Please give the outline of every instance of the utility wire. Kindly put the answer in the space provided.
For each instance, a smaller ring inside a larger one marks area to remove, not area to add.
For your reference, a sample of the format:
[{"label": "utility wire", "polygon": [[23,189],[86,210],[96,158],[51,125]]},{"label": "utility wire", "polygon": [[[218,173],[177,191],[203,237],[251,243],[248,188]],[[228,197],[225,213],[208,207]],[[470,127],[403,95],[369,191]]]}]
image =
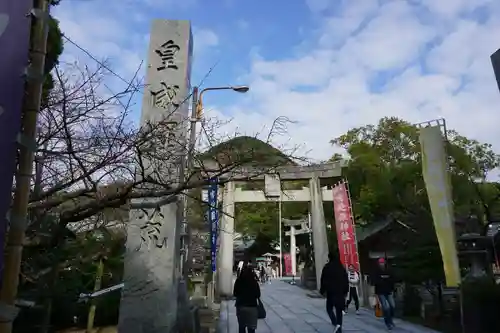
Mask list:
[{"label": "utility wire", "polygon": [[[113,75],[119,79],[126,84],[131,86],[141,92],[141,88],[137,86],[130,83],[133,82],[125,79],[125,78],[114,71],[108,66],[101,61],[96,58],[92,53],[64,34],[63,33],[62,37],[71,44],[73,45],[85,54],[91,59],[108,71]],[[220,58],[210,68],[200,81],[197,87],[201,88],[206,80],[215,69],[220,62]]]},{"label": "utility wire", "polygon": [[[114,71],[108,66],[94,56],[87,50],[71,39],[64,34],[63,33],[62,37],[81,51],[94,61],[112,74],[123,82],[128,85],[131,85],[131,81],[127,80],[118,74]],[[132,86],[138,90],[139,87],[132,85]]]},{"label": "utility wire", "polygon": [[[63,33],[62,37],[71,44],[81,51],[91,59],[127,85],[127,86],[131,87],[136,91],[142,94],[145,92],[140,88],[144,87],[145,89],[148,85],[137,86],[132,83],[137,76],[137,72],[140,70],[137,70],[132,80],[126,80],[125,78],[114,71],[108,66],[101,61],[96,58],[92,53],[64,34]],[[219,59],[210,68],[200,81],[198,85],[200,89],[205,81],[215,69],[221,60]],[[191,91],[179,105],[183,105],[186,102],[191,99],[193,91]],[[110,90],[109,86],[107,89]]]}]

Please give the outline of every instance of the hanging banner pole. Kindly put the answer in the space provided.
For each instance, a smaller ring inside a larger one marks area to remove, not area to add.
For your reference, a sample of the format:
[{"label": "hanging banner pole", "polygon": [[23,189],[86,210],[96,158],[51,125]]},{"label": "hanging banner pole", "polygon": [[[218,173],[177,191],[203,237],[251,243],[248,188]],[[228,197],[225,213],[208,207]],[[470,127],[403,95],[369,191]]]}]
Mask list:
[{"label": "hanging banner pole", "polygon": [[360,268],[359,257],[359,253],[357,237],[356,226],[356,222],[354,216],[353,207],[351,197],[348,180],[345,180],[344,182],[346,189],[348,199],[349,203],[350,212],[353,229],[354,241],[356,253],[356,258],[352,258],[354,262],[356,259],[358,262],[358,273],[362,272],[361,271]]},{"label": "hanging banner pole", "polygon": [[208,211],[208,220],[210,224],[211,253],[211,258],[212,272],[215,273],[216,271],[217,246],[218,226],[218,178],[214,177],[215,178],[210,178],[210,183],[208,191],[208,202],[209,206]]},{"label": "hanging banner pole", "polygon": [[358,273],[360,268],[359,263],[359,256],[357,250],[357,246],[352,210],[346,183],[342,181],[335,185],[332,190],[333,196],[334,209],[335,225],[337,233],[338,245],[341,262],[347,267],[352,265]]}]

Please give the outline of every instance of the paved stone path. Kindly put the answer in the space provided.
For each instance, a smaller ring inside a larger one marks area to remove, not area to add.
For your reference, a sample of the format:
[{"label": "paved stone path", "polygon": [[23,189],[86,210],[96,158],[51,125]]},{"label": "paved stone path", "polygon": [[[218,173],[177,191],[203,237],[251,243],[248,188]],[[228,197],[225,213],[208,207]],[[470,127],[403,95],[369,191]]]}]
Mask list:
[{"label": "paved stone path", "polygon": [[[308,296],[308,291],[281,281],[273,281],[272,283],[261,287],[262,295],[262,300],[266,308],[267,316],[266,320],[259,320],[257,333],[327,333],[332,332],[333,328],[325,311],[325,300],[321,298],[313,298]],[[383,320],[375,317],[373,311],[366,309],[360,309],[360,315],[356,315],[353,311],[344,317],[343,333],[371,333],[388,332],[384,325]],[[221,304],[221,311],[218,333],[237,333],[238,329],[235,312],[234,301],[226,301]],[[392,332],[407,333],[438,333],[438,332],[396,319],[395,323],[396,327]]]}]

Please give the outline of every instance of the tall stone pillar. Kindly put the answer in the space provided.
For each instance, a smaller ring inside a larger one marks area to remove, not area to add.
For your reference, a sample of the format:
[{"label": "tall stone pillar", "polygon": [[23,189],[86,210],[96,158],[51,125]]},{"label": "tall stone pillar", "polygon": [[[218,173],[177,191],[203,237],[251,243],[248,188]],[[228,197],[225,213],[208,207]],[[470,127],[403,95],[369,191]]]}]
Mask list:
[{"label": "tall stone pillar", "polygon": [[328,252],[329,250],[327,237],[322,195],[319,177],[314,177],[310,179],[310,183],[309,190],[310,188],[311,211],[311,225],[314,250],[314,255],[316,275],[317,285],[318,289],[320,286],[321,272],[328,259]]},{"label": "tall stone pillar", "polygon": [[219,238],[220,239],[219,252],[220,259],[218,262],[220,267],[217,267],[218,281],[218,290],[221,297],[228,297],[232,295],[233,283],[234,243],[234,228],[235,200],[234,196],[235,186],[234,182],[229,182],[224,185],[223,193],[222,210]]},{"label": "tall stone pillar", "polygon": [[[177,290],[180,273],[179,265],[180,249],[180,227],[182,216],[182,200],[178,199],[157,209],[130,210],[124,267],[124,286],[120,308],[118,333],[173,333],[177,323]],[[156,139],[152,146],[164,145],[162,151],[171,151],[167,161],[154,157],[143,160],[146,171],[152,177],[158,177],[161,182],[179,183],[183,178],[186,130],[185,122],[188,118],[188,104],[186,100],[190,92],[190,80],[192,49],[192,35],[189,21],[153,20],[148,57],[148,63],[141,115],[141,126],[163,122],[153,129],[152,136]],[[156,202],[157,198],[132,200],[136,204],[147,202]]]}]

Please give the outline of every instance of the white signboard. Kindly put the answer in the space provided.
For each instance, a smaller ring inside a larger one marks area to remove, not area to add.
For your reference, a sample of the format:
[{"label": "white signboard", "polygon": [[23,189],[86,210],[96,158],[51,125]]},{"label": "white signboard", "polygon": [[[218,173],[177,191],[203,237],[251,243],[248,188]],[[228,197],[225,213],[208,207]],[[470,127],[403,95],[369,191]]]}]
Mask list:
[{"label": "white signboard", "polygon": [[280,178],[278,174],[266,174],[264,178],[265,182],[265,193],[266,197],[271,198],[276,198],[280,197],[281,193],[281,183]]}]

